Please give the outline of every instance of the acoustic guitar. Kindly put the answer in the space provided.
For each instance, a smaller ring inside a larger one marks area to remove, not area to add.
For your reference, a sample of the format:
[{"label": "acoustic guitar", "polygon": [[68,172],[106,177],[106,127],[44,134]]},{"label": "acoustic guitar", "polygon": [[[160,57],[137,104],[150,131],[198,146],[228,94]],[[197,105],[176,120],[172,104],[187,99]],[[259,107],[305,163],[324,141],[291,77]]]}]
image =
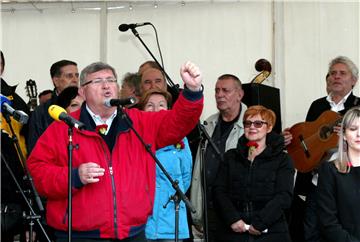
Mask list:
[{"label": "acoustic guitar", "polygon": [[342,118],[338,113],[331,111],[324,111],[318,118],[318,119],[312,122],[304,122],[298,123],[291,127],[290,131],[293,136],[293,139],[287,147],[288,153],[294,161],[294,165],[297,170],[301,172],[309,172],[318,166],[321,161],[326,155],[326,151],[336,147],[338,143],[338,135],[333,132],[333,128],[341,122]]}]

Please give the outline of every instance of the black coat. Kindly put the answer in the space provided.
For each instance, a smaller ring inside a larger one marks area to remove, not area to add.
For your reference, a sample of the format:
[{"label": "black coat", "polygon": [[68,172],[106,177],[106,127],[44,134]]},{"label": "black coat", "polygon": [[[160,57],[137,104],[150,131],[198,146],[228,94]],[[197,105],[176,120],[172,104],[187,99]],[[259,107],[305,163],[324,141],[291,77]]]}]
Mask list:
[{"label": "black coat", "polygon": [[332,242],[360,242],[360,211],[359,207],[360,201],[360,167],[352,167],[350,173],[344,174],[338,172],[333,162],[326,162],[321,167],[319,171],[319,177],[317,195],[318,209],[317,209],[321,231],[323,241]]},{"label": "black coat", "polygon": [[268,228],[268,232],[258,236],[253,236],[264,241],[290,241],[288,230],[288,226],[284,214],[284,210],[290,207],[293,191],[294,177],[294,170],[291,159],[283,150],[284,146],[283,137],[273,132],[267,135],[266,142],[267,146],[263,152],[256,157],[252,163],[247,159],[248,147],[246,147],[247,140],[244,135],[240,138],[236,149],[228,150],[224,156],[224,163],[220,165],[220,170],[214,187],[216,206],[222,218],[228,229],[224,231],[222,236],[225,241],[248,241],[250,235],[247,233],[236,233],[231,230],[231,224],[241,219],[248,224],[252,224],[257,230],[262,231]]}]

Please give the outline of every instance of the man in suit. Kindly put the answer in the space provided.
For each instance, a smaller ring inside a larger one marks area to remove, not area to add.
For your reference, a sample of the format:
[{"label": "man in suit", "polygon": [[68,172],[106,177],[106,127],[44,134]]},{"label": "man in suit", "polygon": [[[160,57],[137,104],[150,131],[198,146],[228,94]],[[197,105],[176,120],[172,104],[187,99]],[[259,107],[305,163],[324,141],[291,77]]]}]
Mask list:
[{"label": "man in suit", "polygon": [[29,132],[27,141],[27,145],[28,153],[30,154],[40,136],[52,122],[53,120],[48,113],[49,106],[56,103],[58,95],[68,86],[79,86],[79,74],[77,66],[75,62],[68,60],[62,60],[57,62],[56,62],[51,66],[50,71],[51,78],[54,86],[54,90],[50,99],[46,102],[36,107],[31,116],[29,123]]}]

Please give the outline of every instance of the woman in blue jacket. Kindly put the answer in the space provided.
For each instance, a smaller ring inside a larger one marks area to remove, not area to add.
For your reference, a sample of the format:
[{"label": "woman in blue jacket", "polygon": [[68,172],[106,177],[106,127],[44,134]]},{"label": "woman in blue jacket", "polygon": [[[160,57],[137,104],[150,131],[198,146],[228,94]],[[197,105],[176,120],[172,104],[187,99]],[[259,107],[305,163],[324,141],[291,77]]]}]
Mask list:
[{"label": "woman in blue jacket", "polygon": [[[165,175],[157,165],[156,168],[156,184],[155,197],[152,216],[149,217],[146,227],[146,238],[150,241],[175,241],[175,206],[174,201],[168,199],[176,193],[171,184]],[[174,181],[178,181],[179,188],[185,193],[188,189],[191,181],[192,165],[192,158],[191,153],[187,139],[185,138],[176,144],[162,148],[156,151],[156,156]],[[140,103],[142,110],[155,112],[168,109],[171,102],[171,95],[167,92],[157,89],[152,89],[145,93],[142,98]],[[179,242],[183,239],[189,238],[189,233],[185,203],[180,201],[179,218]]]}]

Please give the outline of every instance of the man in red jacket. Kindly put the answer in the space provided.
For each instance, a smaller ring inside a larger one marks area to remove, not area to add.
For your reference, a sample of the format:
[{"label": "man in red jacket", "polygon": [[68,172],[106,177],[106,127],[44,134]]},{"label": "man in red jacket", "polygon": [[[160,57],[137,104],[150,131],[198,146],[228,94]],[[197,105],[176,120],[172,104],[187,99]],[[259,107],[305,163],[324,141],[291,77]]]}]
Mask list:
[{"label": "man in red jacket", "polygon": [[[121,114],[116,107],[106,107],[104,104],[106,100],[118,97],[118,88],[116,71],[108,64],[97,62],[85,67],[80,76],[80,93],[86,101],[79,110],[70,115],[84,123],[86,128],[82,130],[74,129],[72,140],[74,147],[72,160],[73,164],[72,173],[72,240],[82,242],[91,240],[112,241],[145,241],[144,231],[147,218],[152,213],[155,185],[155,163]],[[47,197],[47,223],[56,230],[56,241],[67,241],[68,215],[68,194],[67,190],[68,178],[68,157],[67,153],[68,139],[68,126],[62,122],[53,122],[38,141],[27,162],[36,187],[41,195]],[[202,84],[202,75],[198,67],[188,61],[181,68],[180,73],[185,85],[184,89],[172,110],[160,112],[142,112],[136,109],[123,110],[130,116],[131,124],[153,151],[165,146],[176,143],[184,137],[196,124],[201,114],[203,106]]]}]

